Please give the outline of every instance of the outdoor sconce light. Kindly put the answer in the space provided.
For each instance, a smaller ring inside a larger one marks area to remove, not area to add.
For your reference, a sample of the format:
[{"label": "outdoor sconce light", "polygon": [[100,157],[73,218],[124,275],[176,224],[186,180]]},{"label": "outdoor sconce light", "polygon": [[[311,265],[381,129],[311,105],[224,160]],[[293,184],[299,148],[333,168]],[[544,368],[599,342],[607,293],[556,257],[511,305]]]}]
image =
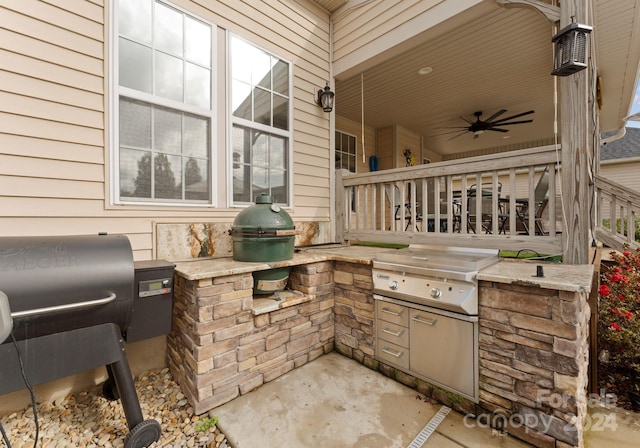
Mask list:
[{"label": "outdoor sconce light", "polygon": [[324,89],[318,90],[317,97],[317,104],[321,106],[324,112],[331,112],[333,108],[334,104],[334,100],[335,94],[331,90],[327,82]]},{"label": "outdoor sconce light", "polygon": [[588,35],[594,29],[590,26],[579,24],[574,22],[559,31],[552,39],[554,46],[554,68],[551,74],[557,76],[568,76],[587,68],[587,55]]}]

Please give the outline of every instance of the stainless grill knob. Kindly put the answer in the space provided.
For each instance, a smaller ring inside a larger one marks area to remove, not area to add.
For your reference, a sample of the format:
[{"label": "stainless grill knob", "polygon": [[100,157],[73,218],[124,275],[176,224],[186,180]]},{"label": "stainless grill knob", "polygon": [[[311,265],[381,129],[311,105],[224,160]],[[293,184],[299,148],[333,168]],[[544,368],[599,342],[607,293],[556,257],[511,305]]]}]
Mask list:
[{"label": "stainless grill knob", "polygon": [[440,298],[442,295],[442,291],[438,288],[432,288],[430,292],[431,297],[434,298]]},{"label": "stainless grill knob", "polygon": [[389,288],[392,290],[397,290],[399,285],[398,286],[398,282],[394,280],[393,280],[389,282]]}]

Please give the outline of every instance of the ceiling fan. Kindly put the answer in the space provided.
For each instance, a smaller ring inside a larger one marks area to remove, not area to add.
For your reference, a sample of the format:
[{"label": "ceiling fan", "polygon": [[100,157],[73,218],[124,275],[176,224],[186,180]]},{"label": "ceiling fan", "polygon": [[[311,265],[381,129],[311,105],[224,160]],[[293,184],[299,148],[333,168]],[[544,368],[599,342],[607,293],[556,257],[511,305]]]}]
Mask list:
[{"label": "ceiling fan", "polygon": [[469,132],[473,133],[474,139],[486,131],[492,131],[505,133],[509,131],[508,129],[503,129],[500,127],[518,124],[529,123],[533,121],[532,119],[515,121],[509,121],[511,120],[534,113],[534,110],[527,111],[522,113],[503,118],[497,119],[508,110],[501,109],[485,120],[480,119],[482,112],[478,111],[474,113],[476,120],[472,121],[464,117],[459,117],[469,124],[466,126],[446,127],[450,129],[457,129],[454,131],[447,132],[437,135],[442,135],[458,133],[448,140],[451,140]]}]

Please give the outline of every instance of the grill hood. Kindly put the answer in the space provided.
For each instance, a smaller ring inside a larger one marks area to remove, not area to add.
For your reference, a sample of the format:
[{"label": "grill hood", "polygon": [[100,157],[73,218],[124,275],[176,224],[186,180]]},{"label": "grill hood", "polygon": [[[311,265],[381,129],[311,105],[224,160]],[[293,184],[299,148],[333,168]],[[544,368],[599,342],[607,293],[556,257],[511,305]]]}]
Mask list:
[{"label": "grill hood", "polygon": [[18,340],[105,323],[115,323],[121,328],[126,328],[130,316],[134,291],[134,270],[132,250],[128,238],[121,235],[85,235],[81,236],[35,237],[0,237],[0,291],[7,295],[13,320],[14,334]]}]

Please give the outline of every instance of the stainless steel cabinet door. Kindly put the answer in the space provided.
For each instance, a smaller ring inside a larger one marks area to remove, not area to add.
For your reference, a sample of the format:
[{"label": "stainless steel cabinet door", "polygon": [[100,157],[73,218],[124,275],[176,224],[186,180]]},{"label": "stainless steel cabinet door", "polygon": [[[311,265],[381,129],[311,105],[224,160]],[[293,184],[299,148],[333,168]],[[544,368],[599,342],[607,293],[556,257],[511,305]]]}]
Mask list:
[{"label": "stainless steel cabinet door", "polygon": [[434,383],[461,393],[469,397],[476,397],[476,364],[474,345],[474,323],[438,314],[411,309],[409,321],[410,329],[410,370]]}]

